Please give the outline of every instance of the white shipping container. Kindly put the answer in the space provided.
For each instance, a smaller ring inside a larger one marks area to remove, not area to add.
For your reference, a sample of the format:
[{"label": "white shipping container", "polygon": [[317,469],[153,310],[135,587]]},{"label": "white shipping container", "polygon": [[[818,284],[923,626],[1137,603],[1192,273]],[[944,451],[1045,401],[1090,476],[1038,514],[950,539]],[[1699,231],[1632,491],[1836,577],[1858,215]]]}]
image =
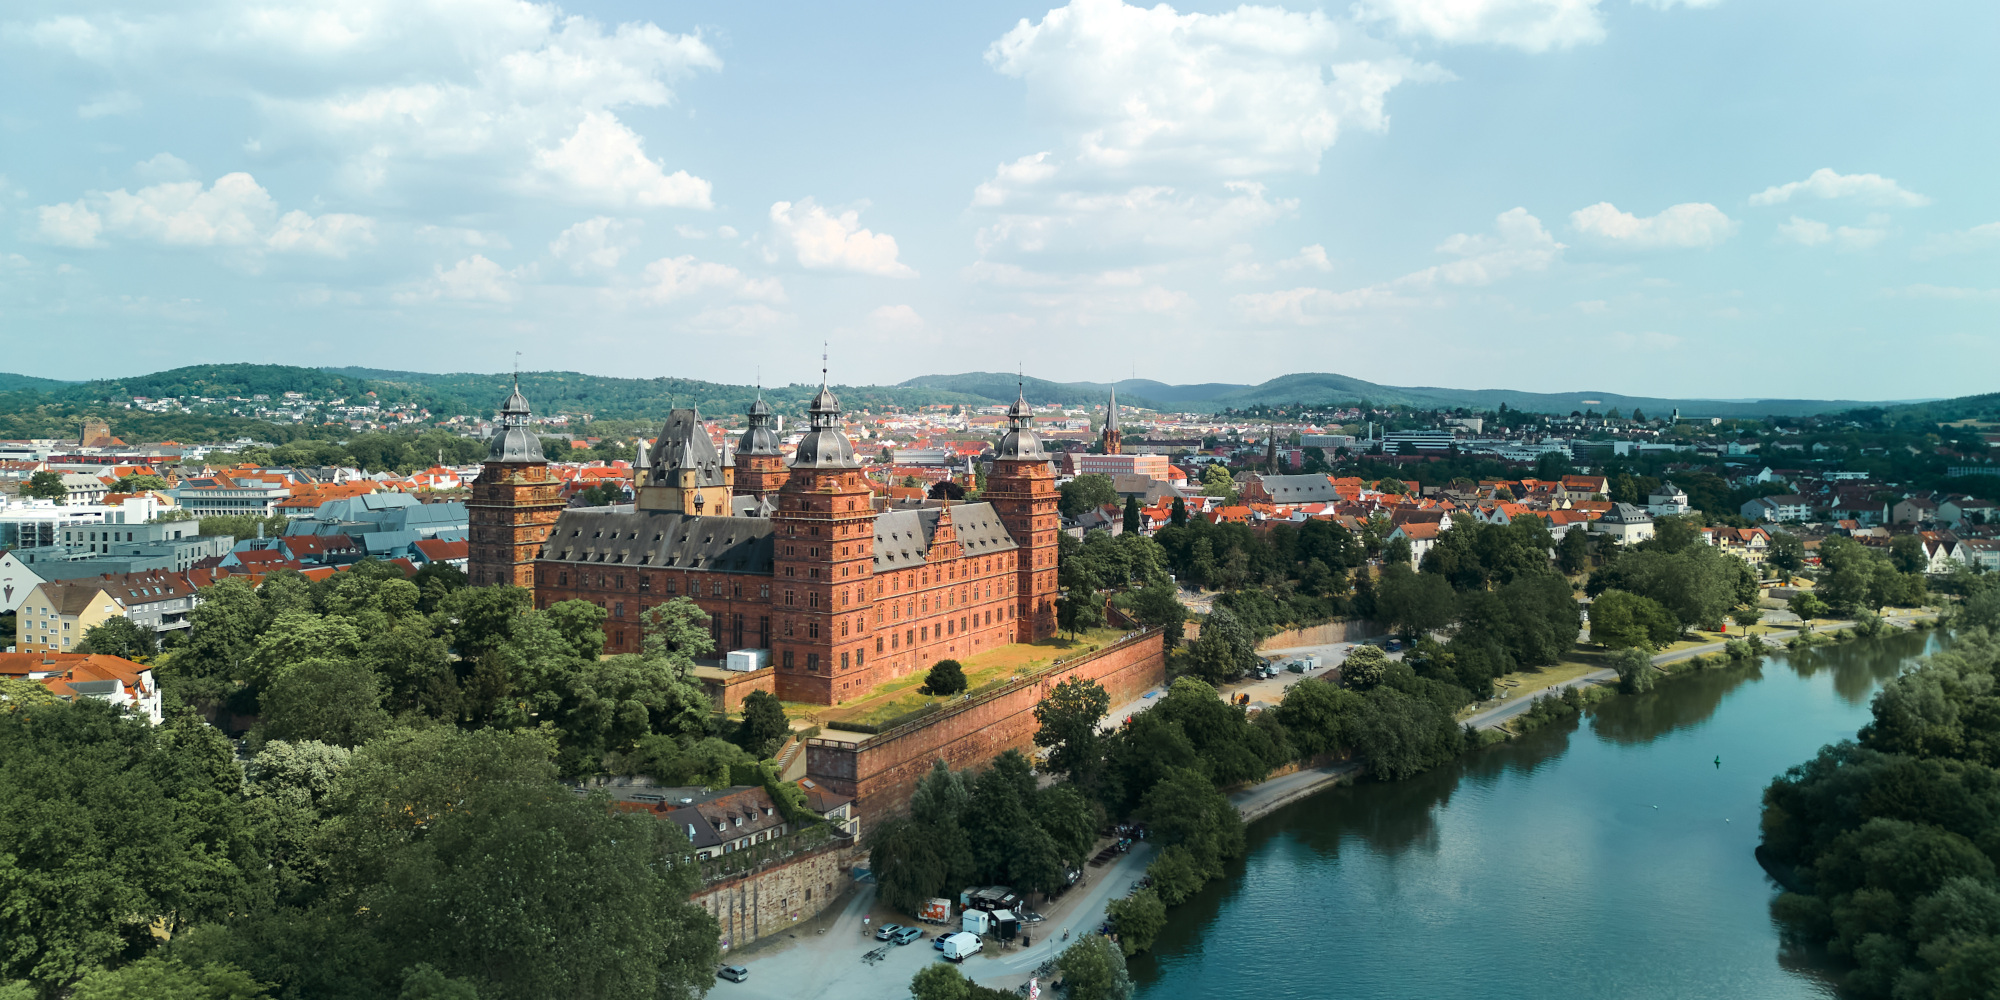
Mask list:
[{"label": "white shipping container", "polygon": [[732,671],[746,672],[766,668],[769,664],[770,650],[761,648],[748,648],[730,651],[726,655],[725,668]]}]

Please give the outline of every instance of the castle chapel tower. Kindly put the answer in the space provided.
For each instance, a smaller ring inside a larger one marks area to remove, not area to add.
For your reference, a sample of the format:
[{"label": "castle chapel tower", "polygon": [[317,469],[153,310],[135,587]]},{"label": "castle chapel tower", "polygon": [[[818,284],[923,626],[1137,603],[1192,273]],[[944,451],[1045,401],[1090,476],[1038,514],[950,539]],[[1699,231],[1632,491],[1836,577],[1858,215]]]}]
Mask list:
[{"label": "castle chapel tower", "polygon": [[733,492],[739,496],[771,497],[783,487],[788,475],[777,434],[772,427],[772,411],[760,394],[748,410],[749,425],[740,439],[734,456],[735,478]]},{"label": "castle chapel tower", "polygon": [[[996,448],[993,469],[981,498],[991,504],[1020,548],[1016,569],[1017,619],[1023,624],[1015,641],[1036,641],[1056,634],[1057,560],[1057,535],[1060,529],[1054,474],[1050,459],[1031,428],[1032,410],[1021,392],[1008,412],[1009,428]],[[1115,445],[1115,416],[1107,420],[1108,445]]]},{"label": "castle chapel tower", "polygon": [[530,405],[519,389],[517,378],[512,394],[502,403],[499,428],[492,440],[480,475],[473,481],[467,506],[469,519],[469,574],[472,585],[508,584],[523,587],[534,586],[533,562],[566,504],[561,495],[561,480],[550,471],[538,437],[529,429]]},{"label": "castle chapel tower", "polygon": [[777,695],[784,700],[834,704],[872,688],[869,660],[875,510],[867,480],[841,425],[839,404],[824,382],[810,405],[810,427],[796,448],[788,479],[777,495],[777,510],[771,515],[774,549],[774,615],[778,620],[777,636],[773,641]]},{"label": "castle chapel tower", "polygon": [[648,467],[636,487],[636,509],[695,515],[729,515],[733,469],[724,462],[703,424],[696,408],[672,409],[649,455]]}]

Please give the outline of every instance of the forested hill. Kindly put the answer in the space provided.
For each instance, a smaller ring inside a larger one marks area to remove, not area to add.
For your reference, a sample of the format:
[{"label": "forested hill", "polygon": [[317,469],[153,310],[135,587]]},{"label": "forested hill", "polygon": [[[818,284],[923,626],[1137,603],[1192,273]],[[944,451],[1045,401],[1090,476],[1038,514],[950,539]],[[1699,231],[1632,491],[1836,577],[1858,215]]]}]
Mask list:
[{"label": "forested hill", "polygon": [[[1012,402],[1019,390],[1035,405],[1099,406],[1115,386],[1122,402],[1136,408],[1217,412],[1263,405],[1367,403],[1432,408],[1514,409],[1556,413],[1639,409],[1660,416],[1678,407],[1687,416],[1792,416],[1851,411],[1864,420],[1903,423],[1990,417],[2000,413],[2000,394],[1911,403],[1870,403],[1841,400],[1707,400],[1581,392],[1559,394],[1381,385],[1336,374],[1290,374],[1253,386],[1225,383],[1175,385],[1134,378],[1111,383],[1051,381],[1008,373],[972,372],[919,377],[894,385],[833,387],[848,410],[902,408],[934,404],[994,405]],[[131,397],[281,398],[285,392],[300,392],[315,401],[372,399],[385,405],[416,405],[440,414],[489,413],[508,392],[510,373],[427,373],[355,367],[313,368],[279,365],[217,364],[190,366],[147,375],[74,382],[0,373],[0,437],[41,437],[74,434],[76,419],[109,416],[126,439],[207,438],[232,418],[212,413],[190,425],[190,416],[146,414],[122,406]],[[561,371],[521,372],[520,383],[538,413],[588,414],[599,420],[660,420],[671,407],[695,405],[706,415],[740,414],[760,392],[777,412],[799,418],[817,386],[800,384],[760,387],[678,378],[622,378]]]},{"label": "forested hill", "polygon": [[[591,375],[573,372],[524,372],[519,375],[522,390],[538,413],[588,413],[597,419],[663,419],[670,408],[695,405],[706,415],[741,414],[759,394],[778,412],[802,415],[819,386],[799,384],[761,387],[723,384],[684,378],[633,379]],[[351,367],[325,370],[329,373],[369,380],[424,399],[434,412],[475,413],[493,410],[509,391],[514,375],[469,373],[432,374]],[[925,388],[834,385],[834,389],[844,407],[850,410],[882,406],[912,407],[939,403],[985,405],[991,401],[979,395]]]},{"label": "forested hill", "polygon": [[[1511,390],[1387,386],[1337,374],[1305,373],[1281,376],[1258,385],[1215,383],[1172,385],[1149,380],[1129,379],[1113,383],[1025,381],[1030,402],[1101,403],[1115,386],[1121,401],[1148,408],[1216,412],[1230,408],[1291,404],[1322,405],[1365,403],[1431,408],[1497,409],[1500,404],[1527,411],[1565,414],[1577,410],[1642,409],[1662,416],[1678,407],[1684,415],[1734,417],[1799,416],[1886,405],[1848,400],[1747,399],[1726,400],[1631,396],[1606,392],[1539,393]],[[999,400],[1012,400],[1019,377],[1008,373],[975,372],[952,375],[930,375],[904,381],[901,385],[964,392]]]}]

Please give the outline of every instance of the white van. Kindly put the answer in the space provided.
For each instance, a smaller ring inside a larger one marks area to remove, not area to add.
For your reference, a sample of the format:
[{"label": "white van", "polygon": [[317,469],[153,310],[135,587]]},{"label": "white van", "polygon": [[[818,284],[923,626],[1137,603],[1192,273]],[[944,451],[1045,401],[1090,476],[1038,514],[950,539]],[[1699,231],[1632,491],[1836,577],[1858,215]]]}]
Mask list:
[{"label": "white van", "polygon": [[970,933],[959,932],[945,938],[941,950],[945,958],[955,962],[962,962],[966,957],[981,952],[983,945],[982,938]]}]

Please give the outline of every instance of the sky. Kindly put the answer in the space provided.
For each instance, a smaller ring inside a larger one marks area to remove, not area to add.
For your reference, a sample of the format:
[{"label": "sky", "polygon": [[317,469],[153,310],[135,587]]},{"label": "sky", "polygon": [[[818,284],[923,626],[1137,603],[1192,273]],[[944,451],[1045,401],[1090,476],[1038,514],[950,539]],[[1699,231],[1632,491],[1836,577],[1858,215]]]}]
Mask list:
[{"label": "sky", "polygon": [[926,374],[1017,370],[1056,380],[1257,383],[1289,372],[1334,372],[1388,384],[1715,397],[1910,399],[1992,392],[2000,353],[2000,193],[1996,185],[1999,4],[1777,0],[1372,0],[1316,6],[939,3],[525,3],[496,0],[16,2],[0,22],[0,370],[74,380],[237,361],[455,372],[545,369],[779,384],[817,379],[823,343],[836,383],[888,383]]}]

